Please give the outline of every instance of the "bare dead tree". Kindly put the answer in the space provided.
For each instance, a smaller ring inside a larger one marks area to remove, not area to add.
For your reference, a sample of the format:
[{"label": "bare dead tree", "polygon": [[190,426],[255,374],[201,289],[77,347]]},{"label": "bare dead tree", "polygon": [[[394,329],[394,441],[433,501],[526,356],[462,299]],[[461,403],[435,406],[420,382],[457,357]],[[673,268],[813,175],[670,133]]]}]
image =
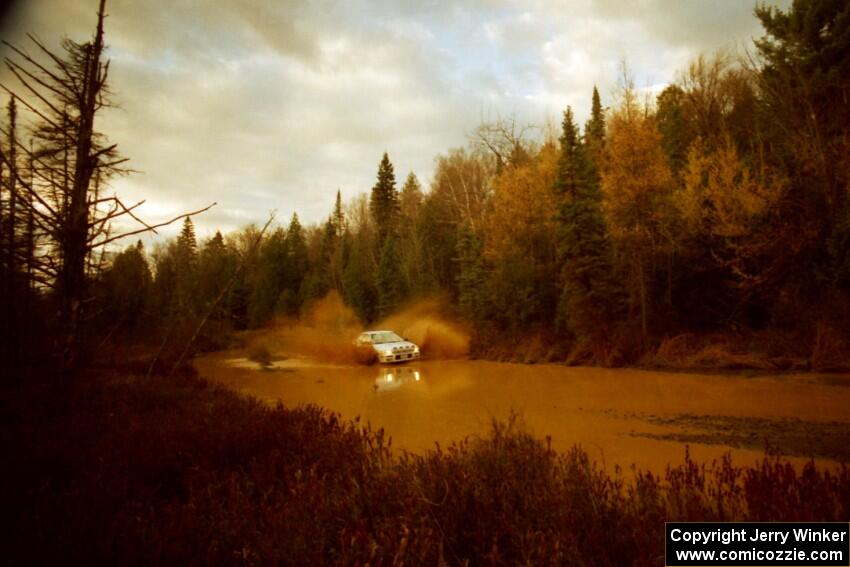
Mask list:
[{"label": "bare dead tree", "polygon": [[[116,195],[104,198],[101,191],[111,177],[129,173],[125,166],[127,159],[119,155],[116,144],[110,144],[95,128],[95,117],[110,104],[108,86],[109,62],[104,56],[105,0],[100,0],[95,33],[90,42],[78,43],[69,39],[62,40],[62,53],[55,53],[33,34],[28,36],[40,57],[3,41],[13,54],[5,59],[6,67],[17,80],[17,90],[5,84],[0,87],[23,105],[32,116],[33,145],[28,148],[9,135],[9,148],[0,150],[0,160],[9,172],[10,196],[21,196],[14,205],[21,207],[33,235],[42,234],[47,243],[28,257],[27,271],[31,280],[54,290],[59,300],[59,352],[63,369],[71,372],[78,364],[84,348],[81,336],[84,306],[88,299],[88,285],[92,269],[96,271],[102,262],[104,246],[125,237],[151,231],[207,210],[216,203],[153,225],[142,221],[135,211],[144,201],[128,206]],[[113,233],[113,220],[128,218],[138,223],[141,228]],[[16,153],[24,154],[31,165],[28,179],[24,179],[16,165]]]},{"label": "bare dead tree", "polygon": [[530,142],[526,137],[536,128],[531,125],[518,125],[514,115],[507,117],[497,117],[493,122],[482,122],[470,137],[473,144],[486,150],[493,155],[496,161],[497,172],[508,165],[517,165],[528,159]]}]

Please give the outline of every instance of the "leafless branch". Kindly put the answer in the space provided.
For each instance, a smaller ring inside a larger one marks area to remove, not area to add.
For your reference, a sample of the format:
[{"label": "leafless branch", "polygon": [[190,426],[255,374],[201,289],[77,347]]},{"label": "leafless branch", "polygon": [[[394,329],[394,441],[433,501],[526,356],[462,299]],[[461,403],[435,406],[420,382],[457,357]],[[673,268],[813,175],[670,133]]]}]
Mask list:
[{"label": "leafless branch", "polygon": [[181,219],[202,213],[208,210],[218,204],[214,202],[206,207],[192,212],[182,214],[164,222],[153,225],[148,225],[144,228],[116,235],[91,245],[92,249],[96,248],[126,237],[151,231],[154,229],[169,225]]}]

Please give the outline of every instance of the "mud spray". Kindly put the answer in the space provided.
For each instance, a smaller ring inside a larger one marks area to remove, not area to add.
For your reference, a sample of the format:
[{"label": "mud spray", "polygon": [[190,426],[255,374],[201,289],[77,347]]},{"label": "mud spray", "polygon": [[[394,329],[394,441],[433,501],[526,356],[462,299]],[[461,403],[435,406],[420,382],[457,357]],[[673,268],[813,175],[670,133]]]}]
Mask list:
[{"label": "mud spray", "polygon": [[[373,358],[354,346],[353,341],[364,328],[354,312],[343,301],[337,292],[333,291],[307,308],[299,319],[277,319],[266,334],[258,340],[265,340],[273,350],[286,356],[304,356],[327,362],[342,364],[361,364],[374,362]],[[469,335],[462,327],[444,315],[446,302],[438,298],[428,298],[415,301],[379,322],[369,326],[369,329],[391,330],[420,346],[424,358],[433,359],[465,357],[469,351]]]},{"label": "mud spray", "polygon": [[419,345],[424,357],[431,358],[456,358],[468,355],[470,342],[469,335],[460,325],[451,321],[443,315],[445,309],[446,301],[436,298],[427,298],[418,300],[378,323],[374,328],[392,330],[409,340]]}]

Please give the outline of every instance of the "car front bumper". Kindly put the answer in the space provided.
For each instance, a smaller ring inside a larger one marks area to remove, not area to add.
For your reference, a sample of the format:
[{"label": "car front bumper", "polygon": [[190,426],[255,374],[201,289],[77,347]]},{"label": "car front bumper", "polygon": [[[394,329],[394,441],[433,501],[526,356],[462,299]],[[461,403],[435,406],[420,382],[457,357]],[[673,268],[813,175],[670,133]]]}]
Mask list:
[{"label": "car front bumper", "polygon": [[381,353],[377,356],[380,363],[399,363],[420,359],[420,352],[416,351],[410,352],[402,352],[386,354]]}]

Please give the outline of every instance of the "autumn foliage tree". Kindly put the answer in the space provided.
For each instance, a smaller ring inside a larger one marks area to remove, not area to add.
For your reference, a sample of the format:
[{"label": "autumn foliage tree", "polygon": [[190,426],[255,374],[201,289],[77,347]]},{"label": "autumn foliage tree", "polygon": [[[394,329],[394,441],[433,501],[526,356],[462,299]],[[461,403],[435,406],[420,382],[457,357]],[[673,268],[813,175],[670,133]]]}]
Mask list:
[{"label": "autumn foliage tree", "polygon": [[673,178],[656,124],[640,104],[632,87],[628,84],[623,92],[621,103],[611,116],[601,174],[601,184],[605,214],[617,252],[617,260],[625,275],[633,309],[637,314],[642,337],[646,338],[649,334],[651,276],[654,258],[669,241],[668,221]]}]

